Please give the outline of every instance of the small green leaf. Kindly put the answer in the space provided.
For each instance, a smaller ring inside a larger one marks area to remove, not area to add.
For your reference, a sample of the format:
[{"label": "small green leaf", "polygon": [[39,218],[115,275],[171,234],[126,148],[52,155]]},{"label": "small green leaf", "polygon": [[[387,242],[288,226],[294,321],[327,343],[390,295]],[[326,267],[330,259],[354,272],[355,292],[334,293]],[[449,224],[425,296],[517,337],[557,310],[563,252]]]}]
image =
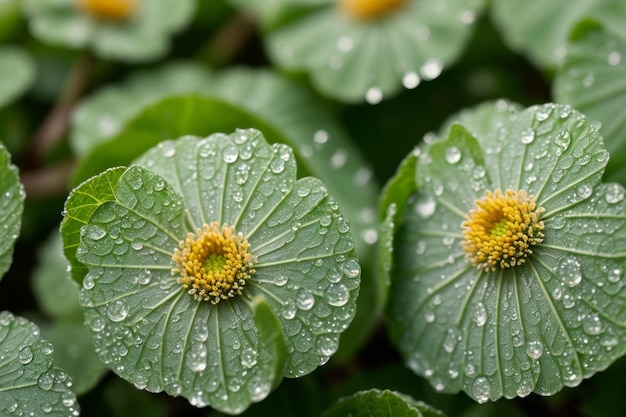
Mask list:
[{"label": "small green leaf", "polygon": [[51,343],[41,338],[39,329],[34,324],[23,318],[15,316],[4,310],[0,315],[0,350],[2,358],[0,365],[0,415],[41,415],[73,417],[79,415],[79,408],[74,394],[70,389],[72,382],[70,377],[64,372],[53,367],[52,359],[53,347]]},{"label": "small green leaf", "polygon": [[574,23],[584,17],[591,17],[605,24],[613,30],[626,36],[625,26],[623,22],[626,15],[622,6],[619,2],[600,0],[553,0],[549,2],[541,0],[532,0],[524,2],[505,0],[494,0],[492,6],[492,15],[505,41],[514,49],[526,53],[539,67],[553,69],[558,67],[565,57],[567,40]]},{"label": "small green leaf", "polygon": [[0,210],[0,250],[0,279],[9,268],[12,262],[13,248],[20,231],[25,194],[22,184],[20,182],[17,168],[10,161],[10,156],[3,144],[0,142],[0,191],[1,195]]},{"label": "small green leaf", "polygon": [[417,401],[406,395],[392,391],[386,390],[371,389],[367,391],[362,391],[345,398],[340,399],[335,405],[322,414],[322,417],[341,417],[345,416],[364,417],[372,416],[383,417],[446,417],[443,413],[422,402]]},{"label": "small green leaf", "polygon": [[[626,331],[623,300],[626,254],[618,248],[626,247],[626,217],[623,187],[617,184],[601,184],[600,180],[609,157],[601,138],[586,119],[568,106],[551,104],[531,107],[519,113],[493,102],[493,112],[482,106],[478,112],[476,139],[459,125],[453,126],[446,140],[436,141],[422,152],[417,168],[418,190],[408,201],[411,207],[394,242],[394,268],[388,309],[392,336],[403,352],[407,365],[417,373],[426,377],[437,389],[447,392],[463,390],[479,402],[527,395],[533,392],[548,396],[567,386],[576,386],[584,379],[605,368],[622,355]],[[464,239],[463,221],[486,190],[522,190],[536,198],[537,207],[542,207],[541,220],[545,224],[543,241],[536,244],[524,263],[511,267],[485,271],[470,263],[461,244]],[[483,116],[492,113],[492,121]]]},{"label": "small green leaf", "polygon": [[626,134],[626,110],[621,104],[626,96],[626,85],[624,78],[626,67],[626,37],[618,36],[604,29],[595,22],[583,21],[575,28],[576,37],[568,46],[565,62],[559,69],[553,85],[554,95],[559,102],[568,104],[582,112],[596,124],[604,139],[611,158],[607,167],[607,175],[612,179],[623,179],[626,172],[626,142],[624,138]]},{"label": "small green leaf", "polygon": [[[348,223],[320,181],[309,177],[296,180],[295,158],[290,148],[281,144],[268,145],[257,130],[239,130],[231,135],[215,134],[205,139],[187,136],[176,141],[167,141],[150,150],[120,175],[117,171],[109,171],[91,180],[96,184],[108,182],[112,185],[79,233],[78,260],[89,268],[79,297],[100,358],[120,376],[149,391],[181,395],[197,406],[209,405],[230,413],[240,413],[252,402],[261,400],[282,375],[292,377],[305,375],[325,362],[337,349],[339,335],[354,317],[360,272]],[[172,258],[182,241],[204,224],[213,222],[233,226],[249,243],[255,271],[245,286],[242,295],[214,304],[195,300],[178,281],[180,271]],[[81,198],[81,190],[98,188],[88,182],[70,197],[67,206],[72,208]],[[285,364],[281,359],[283,349],[280,335],[284,335],[287,355]],[[253,301],[261,295],[266,301]]]},{"label": "small green leaf", "polygon": [[71,192],[65,204],[64,213],[64,218],[61,224],[60,230],[63,238],[63,251],[71,266],[71,277],[81,285],[84,277],[87,272],[87,268],[77,260],[76,251],[80,241],[80,233],[81,229],[88,221],[92,214],[104,201],[108,201],[114,199],[114,189],[119,178],[124,171],[124,168],[112,168],[97,176],[81,184]]},{"label": "small green leaf", "polygon": [[29,88],[35,76],[35,66],[30,56],[23,50],[13,47],[2,46],[0,49],[0,108],[13,100]]},{"label": "small green leaf", "polygon": [[[309,72],[317,88],[325,94],[345,101],[377,104],[386,97],[394,95],[403,87],[410,89],[417,87],[421,81],[427,81],[438,77],[445,67],[456,60],[472,30],[472,24],[484,6],[484,0],[456,0],[447,2],[444,8],[436,1],[407,1],[400,7],[383,16],[364,21],[352,18],[342,11],[335,1],[317,1],[321,6],[311,8],[308,12],[295,14],[295,18],[287,19],[280,25],[272,27],[264,36],[272,60],[280,66],[292,70],[305,70]],[[293,2],[287,2],[283,7],[293,7]]]}]

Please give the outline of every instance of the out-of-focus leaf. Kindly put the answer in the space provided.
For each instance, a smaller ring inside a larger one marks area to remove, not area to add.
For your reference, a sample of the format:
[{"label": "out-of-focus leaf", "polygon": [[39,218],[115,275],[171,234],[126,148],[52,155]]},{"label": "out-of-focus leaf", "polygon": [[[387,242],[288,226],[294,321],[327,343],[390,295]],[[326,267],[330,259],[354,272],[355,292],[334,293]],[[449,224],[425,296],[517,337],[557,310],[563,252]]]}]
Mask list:
[{"label": "out-of-focus leaf", "polygon": [[12,262],[13,250],[15,242],[20,232],[25,193],[22,185],[20,182],[17,167],[11,164],[10,156],[3,144],[0,141],[0,251],[0,279],[9,268]]}]

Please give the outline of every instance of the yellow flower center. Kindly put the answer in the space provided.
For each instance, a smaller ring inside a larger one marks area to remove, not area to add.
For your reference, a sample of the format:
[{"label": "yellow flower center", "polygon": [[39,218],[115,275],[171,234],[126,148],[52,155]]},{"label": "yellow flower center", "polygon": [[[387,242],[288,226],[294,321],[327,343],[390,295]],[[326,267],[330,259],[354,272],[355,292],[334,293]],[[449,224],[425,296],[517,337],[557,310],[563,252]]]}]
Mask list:
[{"label": "yellow flower center", "polygon": [[487,191],[485,197],[476,201],[475,207],[467,214],[466,219],[462,224],[465,239],[462,243],[462,247],[466,251],[467,259],[479,269],[495,271],[497,267],[507,268],[524,263],[528,255],[532,253],[531,247],[543,241],[543,235],[544,223],[538,219],[545,209],[536,207],[535,197],[527,196],[525,190],[515,191],[507,189],[504,195],[499,189],[494,192]]},{"label": "yellow flower center", "polygon": [[135,13],[137,0],[77,0],[78,8],[92,16],[100,19],[118,21],[124,21],[130,18]]},{"label": "yellow flower center", "polygon": [[204,224],[202,229],[197,229],[196,233],[189,233],[184,241],[181,241],[172,258],[176,265],[172,270],[173,275],[180,275],[178,281],[197,301],[209,301],[215,305],[222,299],[230,298],[240,294],[246,282],[254,272],[252,254],[248,252],[249,244],[243,237],[242,233],[235,233],[234,227],[224,225],[220,228],[217,222],[213,222],[209,225]]},{"label": "yellow flower center", "polygon": [[339,0],[342,11],[351,17],[364,20],[377,18],[399,7],[405,3],[405,0]]}]

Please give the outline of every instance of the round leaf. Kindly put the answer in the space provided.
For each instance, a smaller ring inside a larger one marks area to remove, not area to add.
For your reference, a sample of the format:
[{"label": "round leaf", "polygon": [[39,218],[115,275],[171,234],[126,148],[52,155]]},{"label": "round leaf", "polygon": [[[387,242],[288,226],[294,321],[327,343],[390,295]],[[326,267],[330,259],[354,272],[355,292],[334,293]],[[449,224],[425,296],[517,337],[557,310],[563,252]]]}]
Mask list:
[{"label": "round leaf", "polygon": [[[422,153],[417,168],[417,191],[410,199],[403,226],[394,243],[395,258],[389,313],[393,337],[403,352],[408,366],[428,379],[439,390],[450,392],[463,390],[479,402],[528,395],[531,391],[549,396],[565,386],[576,386],[585,378],[607,367],[625,352],[626,318],[623,313],[626,254],[619,249],[626,247],[626,215],[624,209],[624,190],[620,185],[599,183],[608,157],[601,138],[584,117],[567,106],[554,105],[534,106],[519,113],[495,103],[491,125],[484,118],[478,123],[486,133],[474,138],[460,126],[453,126],[447,139],[434,142]],[[464,238],[462,224],[467,214],[486,190],[506,189],[523,190],[536,197],[537,207],[543,207],[544,241],[532,247],[532,252],[522,265],[487,272],[474,266],[467,260],[461,244]]]},{"label": "round leaf", "polygon": [[626,111],[621,104],[626,96],[626,84],[623,79],[626,72],[626,39],[610,33],[594,22],[584,21],[575,28],[575,35],[568,46],[565,62],[559,69],[553,85],[554,95],[557,101],[569,104],[585,114],[589,119],[597,123],[611,157],[607,169],[607,174],[616,179],[624,179],[626,160],[625,144],[626,130]]},{"label": "round leaf", "polygon": [[21,219],[24,205],[25,193],[22,185],[19,180],[18,170],[10,161],[10,156],[3,144],[0,142],[0,192],[2,196],[0,200],[0,235],[0,279],[11,265],[14,245],[21,228]]},{"label": "round leaf", "polygon": [[423,80],[431,80],[438,77],[445,66],[451,64],[458,56],[471,32],[471,25],[485,3],[481,0],[457,0],[445,2],[408,0],[402,7],[372,21],[360,21],[342,12],[335,1],[326,0],[321,7],[312,8],[307,12],[296,14],[295,18],[287,20],[277,27],[272,27],[265,36],[270,55],[277,64],[288,69],[309,71],[316,86],[327,95],[346,101],[377,104],[385,97],[395,94],[403,87],[413,89]]},{"label": "round leaf", "polygon": [[11,47],[0,47],[0,108],[13,100],[25,91],[30,85],[34,79],[35,73],[35,67],[33,61],[27,53],[17,48]]},{"label": "round leaf", "polygon": [[424,403],[416,401],[409,396],[392,391],[386,390],[371,389],[371,390],[359,392],[349,397],[340,399],[337,403],[328,410],[322,414],[322,417],[341,417],[345,416],[364,417],[372,416],[389,417],[446,417],[443,413],[431,407]]},{"label": "round leaf", "polygon": [[[281,376],[302,376],[327,361],[337,348],[339,334],[347,327],[354,315],[360,272],[348,223],[338,211],[337,204],[318,180],[311,178],[295,179],[295,157],[286,145],[268,145],[257,130],[242,130],[229,135],[215,134],[205,139],[190,137],[164,142],[146,153],[120,176],[113,170],[94,180],[98,182],[110,174],[114,198],[98,205],[81,231],[77,259],[89,268],[80,297],[99,355],[114,371],[140,388],[184,396],[197,406],[207,405],[231,413],[242,412],[250,403],[262,400]],[[211,221],[232,226],[246,238],[255,261],[255,273],[248,281],[241,296],[214,304],[196,301],[177,281],[172,256],[188,233]],[[283,334],[287,354],[284,363],[280,360],[281,344],[276,337]],[[264,303],[268,304],[276,318],[272,319]],[[266,300],[260,305],[256,297],[262,297]]]},{"label": "round leaf", "polygon": [[0,415],[26,415],[75,416],[79,415],[79,408],[74,394],[70,389],[71,379],[65,372],[52,367],[52,356],[53,348],[50,342],[41,338],[39,329],[34,324],[23,318],[15,316],[4,310],[0,315],[0,349],[2,360],[0,364]]},{"label": "round leaf", "polygon": [[503,36],[504,40],[514,49],[524,52],[538,65],[543,68],[556,68],[565,58],[567,40],[571,29],[575,22],[584,17],[592,17],[606,24],[614,30],[626,36],[626,26],[622,25],[626,16],[622,3],[609,0],[555,0],[548,2],[541,0],[532,0],[524,2],[505,0],[494,0],[491,8],[494,20]]}]

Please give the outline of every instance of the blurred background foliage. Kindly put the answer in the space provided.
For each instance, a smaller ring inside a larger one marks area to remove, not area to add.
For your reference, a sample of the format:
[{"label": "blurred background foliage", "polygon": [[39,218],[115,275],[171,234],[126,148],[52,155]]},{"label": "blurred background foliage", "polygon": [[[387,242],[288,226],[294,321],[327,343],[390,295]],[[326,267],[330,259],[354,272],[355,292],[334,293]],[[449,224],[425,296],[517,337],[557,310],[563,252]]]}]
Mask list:
[{"label": "blurred background foliage", "polygon": [[[0,138],[11,154],[27,193],[20,235],[16,243],[12,266],[1,282],[0,308],[33,319],[55,346],[55,363],[72,375],[83,415],[92,416],[194,416],[217,415],[209,410],[192,408],[184,399],[146,393],[104,371],[99,362],[83,358],[92,354],[76,334],[82,326],[81,310],[73,302],[79,288],[67,278],[66,262],[60,253],[58,230],[64,203],[71,188],[88,175],[79,171],[98,161],[115,162],[114,149],[94,149],[95,143],[81,143],[95,119],[89,119],[87,106],[108,105],[118,113],[112,133],[143,128],[139,114],[150,105],[174,95],[205,92],[225,101],[224,107],[240,113],[232,123],[251,119],[287,137],[296,136],[288,122],[277,122],[262,101],[256,106],[247,102],[258,87],[253,81],[237,94],[232,92],[238,84],[236,72],[252,68],[293,86],[305,97],[295,101],[314,108],[311,130],[320,119],[356,153],[360,153],[368,167],[365,176],[366,200],[376,195],[418,143],[436,131],[454,112],[490,100],[504,98],[523,106],[557,100],[579,106],[598,120],[615,115],[617,137],[623,122],[624,66],[614,55],[610,76],[603,79],[606,67],[576,67],[602,60],[591,55],[608,41],[613,49],[623,47],[626,9],[620,0],[588,1],[497,0],[448,2],[472,13],[461,15],[469,29],[459,35],[457,51],[448,55],[438,72],[405,89],[398,80],[374,101],[362,95],[336,93],[325,83],[323,88],[308,59],[282,66],[271,43],[285,27],[295,27],[308,15],[336,7],[329,1],[280,0],[269,2],[210,0],[153,3],[156,11],[143,27],[130,34],[132,42],[106,30],[70,20],[74,28],[50,28],[45,19],[57,19],[76,5],[71,1],[33,0],[0,0]],[[251,407],[244,415],[318,416],[336,399],[366,388],[397,390],[440,409],[450,416],[623,416],[625,387],[621,382],[626,361],[622,360],[577,387],[548,398],[531,395],[527,398],[477,405],[464,395],[441,395],[406,368],[388,338],[379,300],[365,324],[358,326],[357,342],[349,352],[304,378],[285,381],[268,399]],[[166,64],[191,62],[201,73],[184,75],[177,86],[171,77],[141,85],[142,79],[161,70]],[[566,86],[568,75],[578,81],[596,73],[595,81],[606,82],[605,94],[587,99]],[[369,211],[362,221],[366,253],[376,237],[367,233],[377,216]],[[139,153],[121,140],[117,165],[127,163]],[[64,30],[93,31],[82,40],[69,45]],[[267,92],[275,104],[292,100],[272,85]],[[623,136],[608,146],[620,162],[625,141]],[[445,0],[423,0],[425,10],[439,7]],[[143,37],[161,39],[148,52]],[[374,61],[388,59],[383,48],[375,50]],[[624,182],[616,163],[612,179]],[[613,100],[610,107],[597,105],[608,97]],[[106,104],[105,93],[120,96]],[[363,272],[375,275],[373,262]],[[307,148],[300,148],[300,159],[306,159]],[[569,40],[573,43],[572,56],[566,53]],[[159,17],[170,23],[154,26]],[[226,120],[216,128],[231,128]],[[69,337],[77,343],[63,347]],[[93,40],[106,35],[113,40]],[[219,86],[231,82],[232,90]]]}]

